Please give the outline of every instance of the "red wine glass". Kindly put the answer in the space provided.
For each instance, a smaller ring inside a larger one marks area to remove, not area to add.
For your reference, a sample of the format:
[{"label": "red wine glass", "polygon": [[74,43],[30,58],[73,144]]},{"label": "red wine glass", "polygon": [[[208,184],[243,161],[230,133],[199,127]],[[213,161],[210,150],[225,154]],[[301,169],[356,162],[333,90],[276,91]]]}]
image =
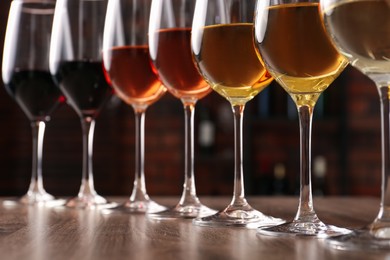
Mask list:
[{"label": "red wine glass", "polygon": [[106,199],[96,193],[94,186],[92,160],[93,138],[96,118],[106,102],[111,96],[112,90],[105,78],[102,62],[102,47],[104,23],[107,5],[107,0],[57,0],[54,17],[50,50],[50,69],[51,73],[55,78],[60,88],[66,97],[69,105],[74,109],[81,119],[81,123],[83,139],[83,162],[81,186],[77,197],[70,199],[66,204],[67,207],[81,208],[90,208],[110,206]]},{"label": "red wine glass", "polygon": [[49,53],[51,30],[55,5],[55,1],[20,0],[11,2],[4,45],[2,68],[2,76],[7,92],[12,96],[31,122],[33,137],[32,177],[27,193],[18,200],[8,200],[4,201],[5,205],[16,203],[29,204],[43,203],[47,204],[61,202],[45,191],[42,178],[42,162],[43,144],[45,128],[46,123],[50,120],[50,116],[57,106],[65,100],[52,78],[49,68]]}]

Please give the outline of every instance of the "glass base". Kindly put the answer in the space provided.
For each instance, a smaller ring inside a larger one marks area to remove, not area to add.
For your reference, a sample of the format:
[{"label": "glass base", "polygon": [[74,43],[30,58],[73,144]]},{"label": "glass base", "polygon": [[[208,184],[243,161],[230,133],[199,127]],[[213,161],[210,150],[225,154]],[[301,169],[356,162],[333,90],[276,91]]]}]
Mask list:
[{"label": "glass base", "polygon": [[[380,251],[384,250],[389,251],[390,249],[390,238],[389,236],[390,228],[384,228],[384,230],[376,230],[375,234],[368,229],[357,230],[352,232],[348,234],[337,236],[332,237],[325,240],[326,245],[332,248],[340,250],[358,250],[365,251],[369,250],[376,251]],[[384,232],[387,236],[382,236]]]},{"label": "glass base", "polygon": [[231,227],[256,228],[263,226],[272,226],[280,224],[285,222],[285,220],[268,216],[254,209],[248,205],[243,208],[236,208],[229,206],[225,209],[213,215],[194,219],[193,222],[195,225],[211,227]]},{"label": "glass base", "polygon": [[320,221],[312,222],[295,221],[291,222],[288,222],[277,226],[260,228],[256,231],[259,234],[271,236],[309,236],[319,238],[325,238],[350,233],[351,231],[347,229],[334,226],[330,225],[327,225]]},{"label": "glass base", "polygon": [[135,201],[127,200],[126,202],[120,205],[111,208],[107,208],[102,211],[104,214],[123,213],[135,214],[140,213],[140,214],[151,213],[159,212],[167,209],[166,207],[159,204],[151,200],[139,201]]},{"label": "glass base", "polygon": [[118,204],[109,202],[104,198],[98,195],[86,195],[82,196],[78,196],[70,199],[64,204],[64,207],[68,208],[85,209],[102,209],[116,206]]},{"label": "glass base", "polygon": [[151,219],[159,220],[174,219],[182,218],[187,219],[192,219],[198,217],[208,216],[216,213],[216,211],[205,206],[201,204],[191,205],[181,205],[179,204],[174,207],[169,209],[158,212],[152,213],[147,214],[147,217]]},{"label": "glass base", "polygon": [[60,206],[65,204],[66,200],[62,199],[56,199],[55,197],[44,191],[42,192],[29,192],[23,196],[19,198],[7,199],[3,201],[3,205],[7,207],[8,206],[13,207],[11,206],[26,205],[35,205],[40,204],[38,205],[53,206]]}]

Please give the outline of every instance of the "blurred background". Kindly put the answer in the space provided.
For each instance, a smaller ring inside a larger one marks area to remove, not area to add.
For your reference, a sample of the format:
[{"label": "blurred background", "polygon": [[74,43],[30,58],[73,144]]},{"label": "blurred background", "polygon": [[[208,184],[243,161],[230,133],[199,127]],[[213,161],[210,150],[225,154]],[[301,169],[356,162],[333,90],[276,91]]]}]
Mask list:
[{"label": "blurred background", "polygon": [[[378,92],[372,82],[350,66],[341,75],[322,96],[315,109],[312,140],[313,188],[314,195],[368,195],[379,196],[381,175],[380,117]],[[299,128],[296,107],[278,83],[273,82],[268,88],[247,104],[244,122],[244,166],[247,195],[297,194],[299,187]],[[198,195],[231,195],[233,190],[233,118],[230,106],[225,99],[213,92],[197,103],[195,119],[195,176]],[[145,153],[145,166],[146,184],[149,195],[181,195],[184,176],[184,117],[182,103],[167,93],[162,99],[148,109],[146,114]],[[130,196],[134,175],[134,110],[114,96],[108,103],[97,119],[94,140],[94,166],[95,188],[100,195],[119,195]],[[53,195],[62,196],[76,195],[80,186],[82,157],[82,147],[81,128],[78,116],[68,105],[63,105],[53,113],[51,120],[46,126],[43,160],[43,178],[46,190]],[[30,122],[5,90],[2,81],[0,82],[0,196],[23,195],[27,190],[31,175],[32,142]],[[11,0],[1,0],[0,5],[0,53],[1,57],[8,13]]]}]

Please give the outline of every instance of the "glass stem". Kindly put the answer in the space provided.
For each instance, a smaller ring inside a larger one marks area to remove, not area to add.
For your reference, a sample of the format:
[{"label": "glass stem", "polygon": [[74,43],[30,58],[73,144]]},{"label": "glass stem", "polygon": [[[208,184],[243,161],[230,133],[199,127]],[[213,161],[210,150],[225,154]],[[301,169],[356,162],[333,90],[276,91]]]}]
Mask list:
[{"label": "glass stem", "polygon": [[43,147],[43,143],[45,128],[45,123],[42,121],[35,121],[31,123],[33,139],[32,140],[33,145],[32,172],[31,180],[28,192],[28,194],[46,193],[43,186],[42,175],[42,159]]},{"label": "glass stem", "polygon": [[247,204],[245,197],[244,185],[243,172],[243,144],[242,146],[243,140],[243,117],[245,105],[234,105],[232,107],[234,118],[234,186],[233,197],[230,206],[237,207],[241,207]]},{"label": "glass stem", "polygon": [[192,205],[201,203],[197,197],[195,185],[194,172],[194,121],[195,103],[190,103],[184,102],[185,124],[185,176],[183,188],[183,192],[179,204],[182,205]]},{"label": "glass stem", "polygon": [[380,210],[376,220],[383,221],[390,221],[390,189],[389,185],[390,171],[390,123],[389,114],[390,110],[389,97],[389,86],[378,86],[381,108],[381,119],[382,157],[382,178],[381,197],[381,201]]},{"label": "glass stem", "polygon": [[133,189],[132,194],[130,198],[131,201],[143,201],[149,199],[146,190],[144,172],[144,137],[145,115],[145,109],[135,109],[135,176]]},{"label": "glass stem", "polygon": [[300,157],[301,161],[300,168],[300,192],[299,205],[297,213],[295,217],[294,221],[315,223],[319,221],[313,207],[312,189],[311,180],[311,131],[312,125],[313,107],[305,105],[301,106],[298,106],[298,110],[300,127]]},{"label": "glass stem", "polygon": [[81,119],[82,132],[83,136],[83,156],[82,181],[78,197],[84,197],[93,196],[97,194],[94,188],[93,174],[92,165],[93,139],[94,134],[95,122],[93,118],[89,117],[85,117]]}]

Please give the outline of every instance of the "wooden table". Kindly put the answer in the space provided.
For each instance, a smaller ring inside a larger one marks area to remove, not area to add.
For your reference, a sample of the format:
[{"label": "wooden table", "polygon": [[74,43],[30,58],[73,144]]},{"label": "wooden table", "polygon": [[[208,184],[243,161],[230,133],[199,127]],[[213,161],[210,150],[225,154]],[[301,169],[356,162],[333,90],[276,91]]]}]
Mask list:
[{"label": "wooden table", "polygon": [[[131,215],[121,214],[107,215],[95,210],[77,210],[29,206],[21,207],[0,208],[0,259],[27,259],[31,260],[58,259],[108,259],[112,260],[121,259],[151,259],[155,260],[174,259],[194,260],[199,259],[235,259],[239,260],[262,259],[268,260],[279,259],[285,260],[290,259],[314,260],[329,259],[390,259],[390,252],[366,252],[340,251],[328,248],[322,240],[309,238],[277,238],[257,235],[255,230],[231,228],[209,228],[194,226],[190,220],[181,220],[157,222],[152,220],[146,219],[144,215]],[[324,222],[344,227],[358,228],[368,223],[376,216],[379,206],[379,198],[353,198],[331,197],[329,198],[315,198],[315,207],[318,215]],[[288,219],[294,218],[297,207],[297,197],[249,197],[248,201],[256,208],[267,214]],[[205,198],[201,197],[202,203],[220,210],[230,202],[229,197]],[[168,205],[173,205],[178,202],[178,198],[153,198],[158,202]],[[110,198],[114,201],[121,202],[126,198]]]}]

